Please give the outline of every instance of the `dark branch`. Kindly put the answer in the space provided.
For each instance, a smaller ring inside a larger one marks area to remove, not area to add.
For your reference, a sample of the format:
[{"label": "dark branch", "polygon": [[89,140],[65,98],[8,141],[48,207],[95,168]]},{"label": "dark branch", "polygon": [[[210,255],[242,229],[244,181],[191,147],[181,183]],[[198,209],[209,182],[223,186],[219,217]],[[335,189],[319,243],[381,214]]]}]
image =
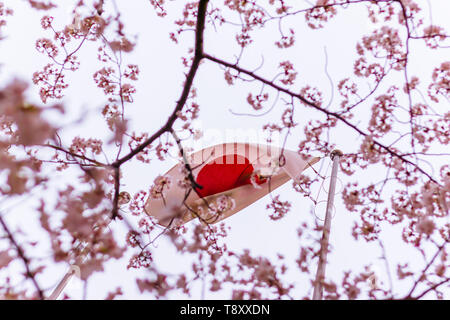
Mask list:
[{"label": "dark branch", "polygon": [[195,48],[195,52],[192,64],[186,78],[181,95],[173,111],[164,125],[155,133],[145,141],[126,155],[113,163],[113,167],[118,167],[131,159],[143,150],[164,133],[169,132],[178,117],[178,113],[182,110],[186,102],[201,60],[203,57],[203,36],[205,24],[207,4],[209,0],[200,0],[197,17]]},{"label": "dark branch", "polygon": [[32,272],[30,268],[30,261],[25,254],[22,248],[17,242],[14,237],[12,233],[1,216],[0,217],[0,224],[4,230],[6,234],[7,237],[12,245],[16,250],[19,257],[22,260],[25,267],[26,272],[25,273],[26,278],[30,279],[32,282],[34,286],[37,291],[39,298],[43,300],[45,299],[44,294],[37,281],[35,277],[35,273]]},{"label": "dark branch", "polygon": [[145,141],[126,155],[123,157],[117,160],[111,165],[115,170],[115,191],[113,201],[112,219],[117,218],[118,210],[119,191],[120,185],[119,180],[120,178],[119,169],[122,164],[130,160],[142,151],[163,134],[171,131],[174,124],[178,117],[178,113],[183,109],[187,100],[192,87],[193,82],[203,56],[203,36],[205,25],[206,15],[208,0],[200,0],[198,7],[197,21],[196,25],[194,57],[189,71],[186,78],[181,95],[174,109],[165,124],[156,132]]}]

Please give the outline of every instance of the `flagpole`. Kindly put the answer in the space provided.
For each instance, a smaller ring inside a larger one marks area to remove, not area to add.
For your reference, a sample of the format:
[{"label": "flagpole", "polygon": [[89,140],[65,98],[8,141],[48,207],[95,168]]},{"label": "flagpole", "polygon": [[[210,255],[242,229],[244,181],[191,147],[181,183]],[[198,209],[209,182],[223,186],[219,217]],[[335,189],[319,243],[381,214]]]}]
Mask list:
[{"label": "flagpole", "polygon": [[334,206],[334,199],[336,186],[337,174],[339,167],[339,162],[340,158],[343,154],[341,151],[337,149],[331,152],[330,157],[333,162],[331,177],[329,188],[325,219],[323,229],[319,259],[314,285],[313,300],[322,300],[323,292],[323,282],[325,278],[325,272],[327,256],[329,244],[329,239],[331,224],[332,215],[332,211]]},{"label": "flagpole", "polygon": [[48,300],[56,300],[63,291],[73,276],[74,275],[75,275],[77,271],[76,268],[79,268],[76,266],[71,266],[70,270],[66,273],[62,280],[61,280],[57,286],[53,291],[51,295],[46,299]]}]

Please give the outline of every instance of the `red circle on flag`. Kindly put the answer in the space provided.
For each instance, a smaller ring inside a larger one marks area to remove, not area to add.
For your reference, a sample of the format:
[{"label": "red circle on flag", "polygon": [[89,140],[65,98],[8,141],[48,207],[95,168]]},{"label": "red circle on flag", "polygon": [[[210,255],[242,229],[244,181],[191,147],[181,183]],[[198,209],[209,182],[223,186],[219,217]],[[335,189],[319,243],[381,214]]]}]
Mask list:
[{"label": "red circle on flag", "polygon": [[[219,157],[206,164],[198,173],[196,181],[202,188],[197,188],[198,194],[202,197],[204,197],[230,190],[244,185],[251,184],[250,178],[254,172],[254,167],[247,158],[237,154],[230,154]],[[259,184],[265,183],[266,179],[260,179],[257,175],[255,181],[255,182]]]}]

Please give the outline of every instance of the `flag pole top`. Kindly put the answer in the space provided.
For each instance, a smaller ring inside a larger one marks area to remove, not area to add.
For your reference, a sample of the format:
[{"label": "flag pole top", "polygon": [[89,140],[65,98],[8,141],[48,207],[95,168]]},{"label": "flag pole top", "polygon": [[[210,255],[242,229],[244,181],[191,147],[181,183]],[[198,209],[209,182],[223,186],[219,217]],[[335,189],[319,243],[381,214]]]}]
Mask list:
[{"label": "flag pole top", "polygon": [[333,160],[335,156],[341,157],[343,156],[343,152],[342,151],[338,149],[334,149],[330,154],[330,158]]}]

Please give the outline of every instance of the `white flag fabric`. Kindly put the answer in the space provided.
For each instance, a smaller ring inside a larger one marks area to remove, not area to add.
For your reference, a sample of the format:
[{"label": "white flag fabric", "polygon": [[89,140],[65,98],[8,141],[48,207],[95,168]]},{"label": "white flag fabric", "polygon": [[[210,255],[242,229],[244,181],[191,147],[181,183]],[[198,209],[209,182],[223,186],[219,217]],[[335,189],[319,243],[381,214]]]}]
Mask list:
[{"label": "white flag fabric", "polygon": [[181,162],[170,169],[166,174],[155,179],[155,184],[150,190],[150,194],[145,205],[146,213],[155,217],[160,225],[167,226],[179,226],[195,218],[199,218],[204,223],[216,223],[240,211],[290,180],[298,178],[305,169],[319,161],[319,157],[310,157],[306,159],[293,151],[261,144],[241,143],[225,143],[206,148],[187,156],[187,160],[192,170],[193,177],[198,185],[194,190],[190,181],[186,179],[185,163]]}]

